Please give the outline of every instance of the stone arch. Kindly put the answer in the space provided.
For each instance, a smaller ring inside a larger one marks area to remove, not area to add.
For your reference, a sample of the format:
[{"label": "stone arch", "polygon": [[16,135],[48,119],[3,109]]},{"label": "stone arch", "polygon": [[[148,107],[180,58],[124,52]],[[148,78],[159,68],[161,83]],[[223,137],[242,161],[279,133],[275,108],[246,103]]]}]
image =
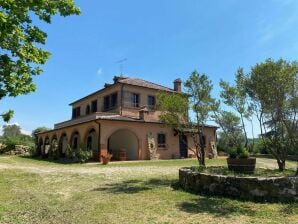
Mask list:
[{"label": "stone arch", "polygon": [[46,136],[44,142],[44,148],[43,153],[46,157],[48,155],[50,148],[50,142],[51,144],[49,136]]},{"label": "stone arch", "polygon": [[84,143],[86,147],[90,150],[95,151],[97,151],[99,147],[98,146],[99,138],[98,140],[98,135],[96,129],[92,127],[93,128],[89,128],[86,132],[84,138]]},{"label": "stone arch", "polygon": [[64,132],[63,132],[60,137],[59,140],[59,148],[61,156],[64,157],[65,155],[65,153],[69,144],[69,140],[67,134]]},{"label": "stone arch", "polygon": [[107,141],[107,148],[109,152],[113,154],[113,156],[115,159],[119,158],[119,154],[120,150],[125,150],[126,154],[126,159],[129,160],[137,160],[139,157],[139,139],[137,135],[132,130],[128,129],[124,128],[126,129],[120,129],[113,132],[109,137]]},{"label": "stone arch", "polygon": [[78,130],[74,130],[71,135],[70,142],[71,149],[74,150],[78,149],[81,143],[81,139],[80,134]]},{"label": "stone arch", "polygon": [[38,140],[37,149],[36,153],[38,156],[42,154],[44,146],[43,143],[43,139],[41,136]]}]

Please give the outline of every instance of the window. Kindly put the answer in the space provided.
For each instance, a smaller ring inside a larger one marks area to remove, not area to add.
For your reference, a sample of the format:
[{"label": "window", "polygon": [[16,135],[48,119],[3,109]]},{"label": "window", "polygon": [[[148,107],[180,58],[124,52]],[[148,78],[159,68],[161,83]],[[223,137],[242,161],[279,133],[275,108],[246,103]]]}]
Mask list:
[{"label": "window", "polygon": [[117,98],[117,93],[113,93],[115,94],[111,94],[111,107],[113,107],[117,106],[117,100],[118,96]]},{"label": "window", "polygon": [[111,94],[107,96],[104,97],[104,110],[108,110],[112,109],[116,107],[118,103],[118,94],[116,93],[112,93],[114,94]]},{"label": "window", "polygon": [[91,106],[87,105],[86,110],[86,115],[90,114],[90,107]]},{"label": "window", "polygon": [[148,98],[148,108],[151,109],[155,109],[156,101],[155,96],[149,95]]},{"label": "window", "polygon": [[126,92],[126,91],[124,92],[123,103],[124,107],[140,107],[140,94],[131,92]]},{"label": "window", "polygon": [[133,93],[131,95],[131,103],[132,105],[130,106],[135,107],[139,107],[139,94]]},{"label": "window", "polygon": [[166,135],[162,133],[159,133],[157,137],[158,148],[166,148]]},{"label": "window", "polygon": [[77,108],[73,108],[72,115],[72,117],[73,119],[79,117],[80,115],[80,107],[75,107]]},{"label": "window", "polygon": [[92,113],[97,112],[97,100],[95,100],[91,102],[91,111]]},{"label": "window", "polygon": [[104,110],[108,110],[110,107],[110,96],[108,95],[109,96],[105,96],[104,99]]}]

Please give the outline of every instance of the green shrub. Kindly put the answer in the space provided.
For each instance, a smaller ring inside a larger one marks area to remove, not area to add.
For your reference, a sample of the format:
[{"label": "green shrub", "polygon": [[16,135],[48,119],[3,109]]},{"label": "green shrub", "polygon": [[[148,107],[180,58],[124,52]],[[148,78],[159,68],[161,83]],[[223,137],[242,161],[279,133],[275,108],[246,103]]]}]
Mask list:
[{"label": "green shrub", "polygon": [[75,151],[75,158],[76,156],[75,160],[81,163],[85,163],[86,162],[90,159],[92,155],[92,151],[88,149],[87,148],[87,147],[83,145],[79,145],[81,146],[76,150]]},{"label": "green shrub", "polygon": [[249,157],[249,153],[248,150],[244,150],[237,156],[240,158],[248,158]]},{"label": "green shrub", "polygon": [[231,158],[237,158],[238,153],[237,155],[237,149],[235,148],[230,148],[228,151],[230,159]]}]

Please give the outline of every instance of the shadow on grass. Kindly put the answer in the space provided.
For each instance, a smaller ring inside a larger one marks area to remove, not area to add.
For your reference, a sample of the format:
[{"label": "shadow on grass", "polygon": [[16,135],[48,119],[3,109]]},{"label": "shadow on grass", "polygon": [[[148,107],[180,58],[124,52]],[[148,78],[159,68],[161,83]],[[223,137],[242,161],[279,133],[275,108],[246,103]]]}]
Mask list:
[{"label": "shadow on grass", "polygon": [[241,203],[241,202],[237,200],[233,200],[220,197],[197,196],[199,197],[186,202],[183,202],[177,205],[182,211],[189,213],[195,213],[193,214],[202,213],[206,213],[214,215],[216,217],[228,217],[238,215],[236,214],[250,216],[254,216],[256,212],[253,208],[253,204],[249,204]]},{"label": "shadow on grass", "polygon": [[138,193],[146,191],[151,190],[158,187],[165,187],[169,186],[170,187],[175,185],[177,181],[175,180],[171,180],[154,178],[153,179],[143,180],[136,180],[138,179],[133,180],[129,180],[121,182],[108,184],[102,187],[92,189],[92,191],[102,191],[111,193],[122,194],[131,194]]}]

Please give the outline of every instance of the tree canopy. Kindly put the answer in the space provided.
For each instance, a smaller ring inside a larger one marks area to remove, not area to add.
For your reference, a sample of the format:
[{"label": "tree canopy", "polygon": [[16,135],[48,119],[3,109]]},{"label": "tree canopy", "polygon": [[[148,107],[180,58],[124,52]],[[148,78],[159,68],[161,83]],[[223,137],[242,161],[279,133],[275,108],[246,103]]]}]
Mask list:
[{"label": "tree canopy", "polygon": [[[58,14],[65,17],[73,14],[78,15],[80,12],[79,8],[75,5],[73,0],[61,0],[57,1],[51,0],[34,1],[30,0],[0,0],[0,100],[6,96],[15,97],[21,94],[26,94],[36,90],[36,86],[33,82],[33,77],[42,73],[41,65],[45,64],[47,60],[50,56],[49,52],[40,47],[46,43],[47,34],[38,27],[33,21],[39,20],[50,24],[52,16]],[[8,121],[13,116],[13,110],[1,114],[4,121]]]},{"label": "tree canopy", "polygon": [[247,91],[252,100],[261,129],[261,136],[266,147],[276,159],[280,170],[285,169],[285,163],[290,147],[298,148],[298,92],[298,66],[297,62],[288,62],[282,59],[275,61],[271,59],[267,59],[265,62],[257,64],[253,67],[247,77],[246,84]]},{"label": "tree canopy", "polygon": [[[206,74],[201,74],[194,70],[184,84],[186,94],[178,93],[163,93],[158,96],[158,110],[162,111],[160,118],[162,122],[174,128],[183,136],[183,129],[187,128],[190,130],[195,147],[194,150],[190,148],[195,154],[201,166],[205,166],[205,153],[206,143],[204,135],[204,131],[207,119],[211,117],[211,113],[214,109],[215,99],[213,99],[211,95],[211,91],[213,87],[211,81]],[[194,115],[192,116],[188,116],[188,109]]]}]

